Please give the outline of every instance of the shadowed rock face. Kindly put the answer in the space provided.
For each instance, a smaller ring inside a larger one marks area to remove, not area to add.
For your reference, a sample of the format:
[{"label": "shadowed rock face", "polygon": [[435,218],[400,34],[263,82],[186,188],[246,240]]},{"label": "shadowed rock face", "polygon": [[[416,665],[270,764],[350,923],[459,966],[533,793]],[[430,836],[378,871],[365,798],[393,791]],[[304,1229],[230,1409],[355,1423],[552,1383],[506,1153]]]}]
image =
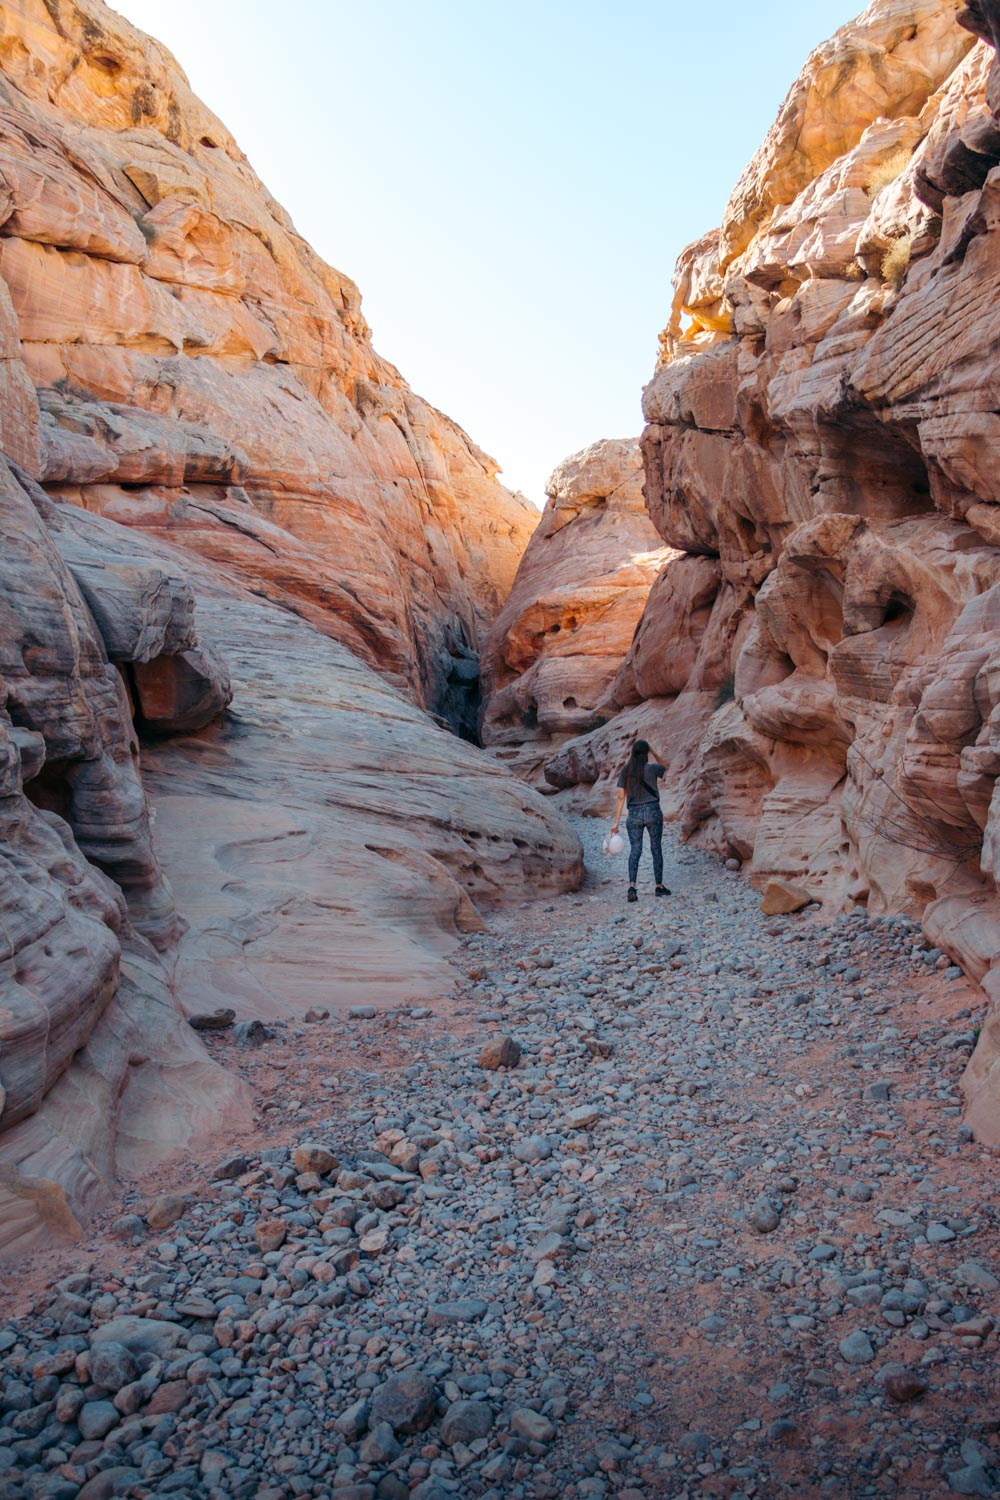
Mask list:
[{"label": "shadowed rock face", "polygon": [[[994,50],[1000,13],[995,5],[882,0],[813,54],[728,205],[721,230],[690,246],[678,263],[674,308],[659,365],[645,393],[643,447],[647,509],[664,542],[681,553],[661,572],[611,696],[622,710],[607,727],[568,743],[545,765],[548,780],[596,808],[607,805],[609,777],[636,731],[674,749],[669,800],[689,836],[747,861],[756,883],[783,876],[836,908],[855,902],[922,915],[926,930],[998,999],[997,775],[1000,770],[1000,419],[996,416],[1000,335],[1000,76]],[[989,1021],[970,1071],[971,1121],[984,1135],[1000,1140],[1000,1024]]]},{"label": "shadowed rock face", "polygon": [[170,539],[238,573],[259,592],[308,619],[411,693],[419,704],[471,731],[476,715],[476,661],[483,634],[504,599],[537,518],[533,508],[495,482],[496,466],[457,426],[418,397],[372,348],[355,284],[322,262],[257,178],[225,127],[195,98],[171,54],[98,0],[19,0],[5,7],[0,104],[0,273],[10,290],[28,373],[41,394],[41,430],[22,452],[21,409],[31,390],[21,371],[10,374],[5,449],[56,493],[121,522]]},{"label": "shadowed rock face", "polygon": [[526,776],[533,776],[554,748],[609,716],[605,698],[634,633],[651,586],[673,550],[665,547],[647,515],[642,494],[642,466],[637,439],[600,441],[563,461],[549,479],[547,507],[521,562],[511,594],[487,638],[483,653],[483,741]]},{"label": "shadowed rock face", "polygon": [[458,934],[481,922],[476,905],[564,890],[582,877],[579,843],[552,807],[493,760],[435,725],[425,707],[470,730],[477,706],[479,640],[507,590],[534,516],[495,482],[492,463],[372,351],[354,286],[318,260],[252,173],[225,129],[194,99],[170,55],[97,1],[6,6],[0,60],[0,997],[0,1256],[80,1235],[110,1181],[249,1121],[248,1091],[211,1060],[185,1016],[224,1005],[242,1017],[300,1015],[313,1003],[438,1001],[449,982],[444,957]]}]

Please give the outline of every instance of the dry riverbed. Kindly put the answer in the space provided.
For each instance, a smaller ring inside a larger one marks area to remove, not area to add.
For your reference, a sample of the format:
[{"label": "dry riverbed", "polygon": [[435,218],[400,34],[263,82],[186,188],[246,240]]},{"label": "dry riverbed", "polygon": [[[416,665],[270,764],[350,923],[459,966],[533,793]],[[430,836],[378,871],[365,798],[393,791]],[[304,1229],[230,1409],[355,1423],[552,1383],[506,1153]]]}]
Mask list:
[{"label": "dry riverbed", "polygon": [[[997,1154],[968,1138],[957,1085],[980,1016],[975,992],[901,920],[764,916],[742,877],[668,837],[668,900],[653,901],[647,870],[639,904],[624,905],[623,868],[600,854],[601,827],[582,822],[590,875],[582,893],[501,913],[457,955],[455,995],[435,1014],[406,1009],[288,1024],[254,1047],[221,1032],[209,1045],[258,1087],[258,1130],[134,1186],[82,1247],[48,1255],[0,1279],[0,1500],[98,1500],[106,1496],[348,1500],[592,1500],[645,1498],[1000,1494],[1000,1414],[994,1320],[1000,1318],[1000,1237],[996,1202]],[[507,1035],[521,1047],[516,1067],[482,1067],[482,1048]]]}]

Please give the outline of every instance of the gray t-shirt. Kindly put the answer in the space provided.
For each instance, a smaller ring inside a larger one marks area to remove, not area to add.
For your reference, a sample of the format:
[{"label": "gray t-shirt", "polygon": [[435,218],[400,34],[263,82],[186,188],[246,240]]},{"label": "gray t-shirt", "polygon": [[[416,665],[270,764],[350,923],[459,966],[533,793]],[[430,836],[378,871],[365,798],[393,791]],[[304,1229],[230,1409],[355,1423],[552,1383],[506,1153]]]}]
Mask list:
[{"label": "gray t-shirt", "polygon": [[[665,776],[665,767],[657,763],[648,762],[645,768],[643,780],[644,784],[641,790],[636,794],[628,796],[627,802],[629,807],[659,802],[659,781]],[[627,782],[627,767],[620,772],[617,785],[621,789],[625,789]]]}]

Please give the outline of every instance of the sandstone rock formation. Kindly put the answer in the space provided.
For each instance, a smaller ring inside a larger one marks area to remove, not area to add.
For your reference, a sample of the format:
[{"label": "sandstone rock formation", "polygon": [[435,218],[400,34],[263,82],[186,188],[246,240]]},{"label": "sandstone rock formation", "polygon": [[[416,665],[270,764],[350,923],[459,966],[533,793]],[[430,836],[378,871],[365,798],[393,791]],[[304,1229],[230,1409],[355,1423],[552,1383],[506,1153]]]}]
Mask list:
[{"label": "sandstone rock formation", "polygon": [[600,441],[561,462],[548,481],[548,505],[524,555],[511,594],[487,638],[483,654],[484,711],[481,737],[502,758],[530,778],[554,749],[569,738],[588,731],[608,716],[603,701],[632,638],[656,574],[675,553],[666,547],[646,514],[642,493],[642,466],[637,439]]},{"label": "sandstone rock formation", "polygon": [[10,289],[28,372],[41,391],[40,471],[20,435],[24,380],[11,395],[9,453],[65,498],[182,544],[240,573],[253,587],[312,621],[413,694],[420,705],[474,729],[476,659],[482,635],[505,597],[536,519],[532,507],[497,484],[495,465],[455,425],[414,394],[372,347],[354,283],[322,262],[253,173],[232,137],[194,96],[173,57],[98,0],[18,0],[5,7],[0,52],[0,274]]},{"label": "sandstone rock formation", "polygon": [[[998,896],[1000,584],[1000,424],[997,413],[1000,296],[1000,73],[995,55],[1000,12],[993,0],[879,0],[812,56],[729,203],[721,230],[691,245],[678,262],[674,307],[657,370],[645,393],[643,446],[648,510],[664,541],[681,552],[661,573],[611,696],[623,710],[607,727],[567,743],[546,765],[548,779],[599,809],[625,743],[639,727],[675,749],[671,799],[688,835],[748,862],[753,881],[788,880],[836,908],[861,900],[875,910],[907,910],[1000,1001],[1000,900]],[[969,1074],[970,1118],[982,1135],[1000,1141],[1000,1020],[986,1026]]]},{"label": "sandstone rock formation", "polygon": [[450,421],[423,402],[371,348],[354,286],[319,260],[257,180],[224,128],[191,95],[176,62],[97,0],[23,0],[5,7],[0,45],[0,1161],[0,1256],[55,1237],[77,1238],[110,1181],[249,1118],[248,1091],[212,1061],[184,1016],[228,1005],[242,1018],[303,1014],[311,1003],[436,1001],[448,981],[442,960],[456,933],[479,923],[476,905],[567,888],[581,877],[580,845],[554,809],[490,758],[437,726],[425,710],[469,735],[475,726],[480,638],[506,593],[533,522],[531,508],[496,484],[493,466]]}]

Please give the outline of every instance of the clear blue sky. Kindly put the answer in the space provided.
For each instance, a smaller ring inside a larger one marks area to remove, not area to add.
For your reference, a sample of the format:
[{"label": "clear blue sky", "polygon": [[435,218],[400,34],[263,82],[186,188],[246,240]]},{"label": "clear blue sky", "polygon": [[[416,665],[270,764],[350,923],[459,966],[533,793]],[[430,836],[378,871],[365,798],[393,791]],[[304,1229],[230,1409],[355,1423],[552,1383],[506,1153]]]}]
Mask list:
[{"label": "clear blue sky", "polygon": [[114,0],[115,8],[171,47],[201,98],[225,121],[265,183],[324,258],[359,282],[376,346],[422,395],[460,422],[502,465],[506,482],[541,503],[546,478],[559,459],[593,440],[639,432],[641,389],[652,373],[676,256],[686,243],[718,223],[730,189],[762,138],[809,50],[857,12],[853,0],[815,0],[808,6],[726,0],[684,6],[671,0],[258,0]]}]

